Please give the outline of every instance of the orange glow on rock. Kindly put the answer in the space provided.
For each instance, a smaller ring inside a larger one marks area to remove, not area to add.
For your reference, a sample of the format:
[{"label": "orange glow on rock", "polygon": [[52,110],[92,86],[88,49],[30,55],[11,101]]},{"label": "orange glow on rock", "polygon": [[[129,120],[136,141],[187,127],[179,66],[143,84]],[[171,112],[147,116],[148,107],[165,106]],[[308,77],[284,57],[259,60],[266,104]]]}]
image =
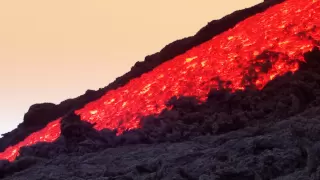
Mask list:
[{"label": "orange glow on rock", "polygon": [[38,142],[52,142],[57,139],[60,135],[60,124],[61,118],[58,119],[49,123],[48,124],[47,126],[39,131],[35,132],[30,135],[24,140],[13,146],[8,147],[4,152],[0,153],[0,159],[6,159],[10,161],[13,161],[19,154],[19,149],[24,146],[29,146],[37,143]]},{"label": "orange glow on rock", "polygon": [[[152,71],[143,75],[140,78],[134,79],[124,86],[114,91],[107,92],[103,97],[96,101],[89,103],[83,108],[75,112],[83,119],[92,123],[97,123],[95,127],[100,130],[104,128],[117,129],[121,132],[125,130],[133,129],[139,127],[139,116],[146,116],[152,114],[158,114],[161,110],[165,109],[165,102],[174,95],[187,96],[195,96],[204,101],[210,89],[213,88],[218,88],[216,81],[212,80],[212,77],[219,77],[220,80],[232,82],[231,87],[233,90],[242,89],[248,84],[243,83],[244,75],[248,74],[251,65],[256,62],[264,62],[268,59],[259,59],[256,58],[266,50],[281,54],[277,56],[269,56],[268,58],[272,65],[268,71],[264,72],[258,68],[254,69],[258,76],[253,83],[260,89],[264,87],[266,83],[278,76],[290,71],[295,72],[298,68],[298,60],[303,61],[303,53],[312,50],[313,47],[318,45],[308,36],[314,37],[312,39],[318,40],[319,30],[315,25],[320,25],[319,16],[319,1],[310,1],[288,0],[288,1],[270,8],[263,13],[257,14],[240,23],[233,28],[190,50],[184,54],[178,56],[168,61],[157,67]],[[98,113],[94,114],[87,113],[95,109],[99,109]],[[120,120],[125,123],[119,125]],[[104,103],[113,100],[113,103]]]},{"label": "orange glow on rock", "polygon": [[[174,96],[196,96],[200,100],[205,101],[210,88],[218,88],[216,77],[223,81],[231,82],[229,87],[233,90],[244,89],[246,85],[254,84],[257,88],[261,89],[271,80],[290,71],[295,72],[298,68],[298,61],[304,61],[303,54],[319,44],[320,36],[320,0],[287,0],[247,19],[239,23],[235,27],[216,36],[210,40],[160,65],[151,71],[138,78],[133,79],[123,87],[109,91],[99,99],[88,104],[83,108],[75,111],[82,119],[91,123],[96,123],[95,128],[99,130],[105,128],[118,129],[119,134],[126,130],[139,128],[140,117],[159,113],[166,108],[165,102]],[[50,142],[55,140],[60,133],[58,127],[59,119],[48,124],[46,128],[33,134],[17,145],[10,147],[0,154],[0,158],[12,160],[16,157],[18,149],[23,146],[46,140]],[[266,70],[259,66],[253,66],[253,64],[263,64],[268,62],[271,66]],[[257,75],[251,82],[245,81],[246,77],[253,73]],[[277,55],[269,54],[276,51]],[[52,125],[54,130],[48,130]],[[48,138],[44,138],[47,134]]]}]

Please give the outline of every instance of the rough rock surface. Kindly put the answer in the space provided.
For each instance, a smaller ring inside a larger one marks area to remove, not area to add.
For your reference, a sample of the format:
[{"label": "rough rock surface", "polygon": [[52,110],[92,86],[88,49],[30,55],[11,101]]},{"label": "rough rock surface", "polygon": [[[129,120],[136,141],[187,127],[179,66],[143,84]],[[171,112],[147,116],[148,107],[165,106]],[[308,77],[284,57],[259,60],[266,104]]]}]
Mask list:
[{"label": "rough rock surface", "polygon": [[[178,40],[171,43],[166,46],[159,52],[152,55],[146,56],[144,62],[138,62],[132,67],[130,71],[122,76],[115,79],[116,80],[107,86],[96,91],[92,90],[89,90],[84,94],[76,98],[66,100],[57,105],[49,103],[37,104],[33,105],[25,115],[23,122],[18,127],[12,131],[4,134],[2,138],[0,138],[0,151],[3,151],[7,146],[16,144],[32,133],[41,129],[49,122],[54,120],[64,115],[68,112],[75,109],[79,109],[89,102],[98,99],[108,91],[123,86],[132,79],[140,76],[144,73],[150,71],[162,63],[171,59],[176,56],[185,52],[193,47],[211,39],[212,37],[221,33],[235,26],[239,22],[255,14],[263,11],[275,4],[283,2],[285,0],[270,0],[270,1],[262,3],[247,9],[237,11],[218,20],[214,20],[210,22],[193,36]],[[51,106],[50,111],[47,107]],[[42,115],[46,113],[46,117]]]},{"label": "rough rock surface", "polygon": [[[32,179],[46,180],[63,179],[134,180],[138,179],[203,180],[284,180],[307,179],[316,180],[320,179],[320,50],[316,48],[312,51],[305,54],[306,63],[300,63],[300,69],[294,74],[288,73],[271,81],[262,90],[248,89],[232,93],[227,89],[210,92],[208,99],[204,104],[198,104],[194,97],[173,98],[167,103],[174,108],[164,111],[157,117],[151,116],[145,117],[142,121],[142,128],[126,132],[120,136],[109,130],[96,131],[92,125],[80,120],[78,116],[74,114],[69,110],[63,118],[61,127],[62,135],[55,143],[41,143],[21,149],[21,155],[14,162],[0,161],[0,178],[8,180],[13,179],[21,180]],[[34,106],[26,117],[39,116],[49,113],[46,107],[59,106],[48,104],[39,108]],[[18,129],[1,140],[16,137],[17,132],[23,131]],[[77,102],[80,98],[75,100],[68,100],[71,110],[71,104]],[[94,94],[98,92],[90,91],[86,94]],[[32,117],[28,123],[33,123]]]},{"label": "rough rock surface", "polygon": [[70,113],[63,118],[61,127],[62,131],[61,137],[55,143],[41,143],[28,147],[24,147],[21,151],[21,156],[11,163],[4,161],[0,161],[0,174],[3,179],[109,179],[202,179],[231,180],[304,179],[312,179],[316,180],[320,178],[320,81],[320,50],[315,48],[312,52],[305,54],[306,63],[301,64],[301,68],[295,74],[289,73],[272,81],[261,91],[253,89],[231,93],[226,90],[212,91],[206,103],[200,104],[192,97],[172,98],[167,104],[173,106],[172,110],[163,111],[158,117],[150,116],[143,119],[143,128],[127,132],[120,136],[109,130],[96,131],[90,124],[80,120],[79,116]]}]

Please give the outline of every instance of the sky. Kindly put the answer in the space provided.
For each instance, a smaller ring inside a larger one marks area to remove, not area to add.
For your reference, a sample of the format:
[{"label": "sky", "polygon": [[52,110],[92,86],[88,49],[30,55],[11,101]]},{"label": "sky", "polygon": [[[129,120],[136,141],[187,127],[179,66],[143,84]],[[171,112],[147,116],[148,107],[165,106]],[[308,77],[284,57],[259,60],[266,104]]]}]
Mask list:
[{"label": "sky", "polygon": [[118,77],[129,71],[136,61],[143,61],[145,56],[158,52],[166,45],[176,40],[193,35],[210,21],[221,18],[226,15],[238,10],[250,7],[264,0],[191,0],[137,0],[133,1],[127,0],[46,0],[2,0],[0,4],[0,117],[0,134],[10,131],[23,121],[23,117],[31,105],[37,103],[49,102],[57,104],[66,99],[74,98],[85,93],[87,89],[96,90],[107,85]]}]

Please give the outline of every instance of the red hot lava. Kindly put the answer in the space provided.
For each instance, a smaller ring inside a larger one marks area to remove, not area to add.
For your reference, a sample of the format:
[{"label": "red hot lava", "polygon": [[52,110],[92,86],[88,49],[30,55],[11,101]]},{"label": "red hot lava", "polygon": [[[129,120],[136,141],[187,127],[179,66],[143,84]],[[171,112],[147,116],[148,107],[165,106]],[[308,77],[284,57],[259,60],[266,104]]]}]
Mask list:
[{"label": "red hot lava", "polygon": [[[219,77],[220,81],[231,81],[230,89],[243,89],[247,84],[243,80],[248,73],[253,71],[259,76],[251,82],[258,88],[262,88],[275,77],[290,71],[295,72],[298,68],[298,61],[303,61],[303,54],[319,44],[320,36],[319,26],[320,22],[320,0],[287,0],[247,19],[239,23],[233,28],[228,30],[206,42],[160,65],[150,72],[144,74],[140,77],[133,79],[123,87],[108,92],[101,98],[88,104],[83,108],[75,111],[82,119],[91,123],[96,123],[95,128],[99,130],[105,128],[118,129],[119,134],[126,130],[139,128],[140,117],[159,113],[166,108],[165,102],[174,96],[195,96],[204,102],[210,89],[219,87],[214,77]],[[13,160],[18,154],[18,150],[21,146],[30,145],[42,141],[52,142],[61,134],[58,126],[60,119],[49,124],[41,131],[34,133],[18,144],[8,148],[0,155],[0,159],[6,159]],[[272,65],[266,72],[257,66],[252,69],[254,63],[263,63],[268,61]],[[260,55],[267,51],[275,52],[280,55],[266,58]]]},{"label": "red hot lava", "polygon": [[38,142],[52,142],[57,139],[60,135],[60,124],[61,118],[60,118],[56,120],[49,123],[48,123],[46,127],[38,131],[33,133],[30,135],[25,139],[17,144],[13,146],[8,147],[4,152],[0,153],[0,159],[6,159],[10,161],[13,161],[19,154],[19,149],[24,146],[29,146],[37,143]]}]

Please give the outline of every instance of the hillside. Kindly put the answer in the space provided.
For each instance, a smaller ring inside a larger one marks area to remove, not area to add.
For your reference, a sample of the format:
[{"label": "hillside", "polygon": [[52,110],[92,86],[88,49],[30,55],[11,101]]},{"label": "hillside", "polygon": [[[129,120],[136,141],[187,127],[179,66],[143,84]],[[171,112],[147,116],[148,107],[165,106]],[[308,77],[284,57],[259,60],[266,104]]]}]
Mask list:
[{"label": "hillside", "polygon": [[74,99],[67,100],[58,105],[49,103],[33,105],[26,114],[23,122],[14,130],[4,135],[0,142],[0,159],[7,159],[0,162],[0,177],[4,179],[203,179],[251,179],[255,180],[268,179],[320,179],[319,154],[319,129],[320,68],[319,57],[320,33],[319,26],[320,0],[285,0],[270,0],[250,8],[235,12],[219,20],[212,21],[193,36],[173,42],[154,55],[147,56],[143,62],[138,62],[130,71],[107,86],[96,91],[88,90],[85,94]]}]

